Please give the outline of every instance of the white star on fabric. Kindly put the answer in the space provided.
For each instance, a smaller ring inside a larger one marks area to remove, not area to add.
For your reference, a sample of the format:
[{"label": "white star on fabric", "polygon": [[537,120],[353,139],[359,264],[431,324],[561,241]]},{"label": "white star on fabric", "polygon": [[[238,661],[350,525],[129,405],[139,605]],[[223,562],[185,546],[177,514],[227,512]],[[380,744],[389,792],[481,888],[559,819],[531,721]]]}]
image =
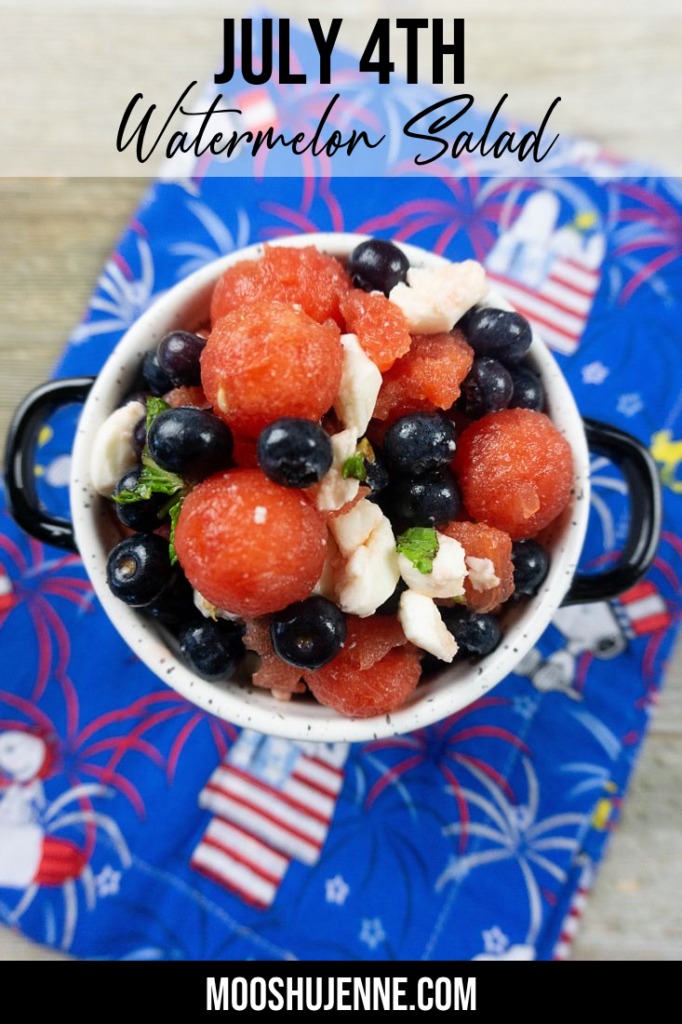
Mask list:
[{"label": "white star on fabric", "polygon": [[269,762],[264,767],[262,773],[264,781],[276,787],[283,783],[285,775],[283,767],[280,763],[274,762]]},{"label": "white star on fabric", "polygon": [[106,865],[94,879],[98,896],[102,898],[118,894],[120,888],[121,872],[116,870],[110,865]]},{"label": "white star on fabric", "polygon": [[585,384],[599,385],[603,383],[609,375],[610,371],[603,363],[596,361],[584,366],[581,371],[582,377]]},{"label": "white star on fabric", "polygon": [[504,952],[509,946],[509,939],[497,925],[491,928],[482,932],[485,951],[490,954],[494,954],[498,955]]},{"label": "white star on fabric", "polygon": [[386,935],[381,921],[378,917],[371,919],[363,919],[360,935],[360,941],[367,945],[372,950],[376,949],[379,945],[385,941]]},{"label": "white star on fabric", "polygon": [[620,395],[617,404],[617,411],[623,415],[628,417],[632,417],[636,415],[644,409],[644,403],[641,395],[637,392],[633,392]]},{"label": "white star on fabric", "polygon": [[326,902],[343,906],[351,889],[341,875],[337,875],[334,878],[328,879],[325,883]]}]

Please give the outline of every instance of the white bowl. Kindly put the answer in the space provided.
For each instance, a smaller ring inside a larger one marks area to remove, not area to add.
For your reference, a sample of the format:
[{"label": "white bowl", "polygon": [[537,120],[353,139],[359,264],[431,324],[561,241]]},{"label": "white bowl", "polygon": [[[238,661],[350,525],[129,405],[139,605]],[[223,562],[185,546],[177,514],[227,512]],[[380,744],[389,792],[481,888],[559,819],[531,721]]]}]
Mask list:
[{"label": "white bowl", "polygon": [[[265,733],[297,740],[359,742],[408,732],[454,714],[484,695],[509,674],[542,635],[569,588],[583,546],[589,509],[589,458],[583,423],[565,379],[543,341],[534,333],[529,359],[544,381],[550,418],[571,444],[575,465],[575,481],[571,503],[551,530],[549,575],[539,594],[505,612],[503,641],[498,649],[475,665],[465,663],[450,665],[420,685],[400,710],[367,719],[348,719],[310,699],[297,699],[284,703],[245,682],[209,683],[196,676],[184,663],[171,636],[114,597],[106,584],[107,554],[120,538],[106,502],[91,488],[88,469],[89,455],[97,429],[134,385],[145,352],[156,346],[161,337],[175,329],[195,330],[207,322],[211,288],[226,268],[241,260],[261,256],[264,246],[257,244],[231,254],[204,267],[161,296],[127,332],[108,359],[93,386],[82,411],[73,450],[70,498],[76,543],[99,600],[110,620],[133,651],[161,680],[199,707],[228,721]],[[294,246],[315,245],[319,250],[344,259],[366,235],[322,233],[290,237],[271,244]],[[400,245],[413,265],[432,266],[449,261],[412,245]],[[484,304],[505,309],[513,308],[491,289]]]}]

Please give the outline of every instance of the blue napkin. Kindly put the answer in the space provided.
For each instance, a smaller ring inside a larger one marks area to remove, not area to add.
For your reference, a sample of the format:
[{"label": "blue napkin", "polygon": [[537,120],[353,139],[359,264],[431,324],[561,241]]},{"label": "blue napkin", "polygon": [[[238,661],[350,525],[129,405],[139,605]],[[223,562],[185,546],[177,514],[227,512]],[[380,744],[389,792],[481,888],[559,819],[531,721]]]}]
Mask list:
[{"label": "blue napkin", "polygon": [[[443,179],[425,174],[386,180],[201,177],[153,185],[108,262],[82,322],[74,331],[58,365],[58,375],[96,373],[119,338],[154,298],[205,262],[244,244],[303,230],[365,231],[412,241],[456,259],[481,258],[500,287],[531,316],[554,347],[583,412],[623,426],[651,445],[665,484],[665,534],[650,578],[617,601],[591,607],[589,636],[578,609],[563,610],[526,662],[487,697],[453,718],[404,738],[359,745],[300,745],[241,732],[186,703],[152,676],[115,633],[93,596],[80,560],[32,541],[0,513],[0,645],[5,669],[0,690],[0,920],[38,941],[94,959],[545,960],[565,958],[592,878],[618,814],[673,640],[680,607],[682,560],[681,388],[682,192],[678,181],[651,178]],[[627,506],[618,472],[600,457],[593,458],[593,513],[585,555],[586,566],[598,567],[614,559],[627,532]],[[37,462],[40,491],[51,509],[67,508],[68,460],[76,413],[65,409],[41,433]],[[381,123],[392,132],[390,115],[380,107]],[[561,281],[562,302],[547,281]]]}]

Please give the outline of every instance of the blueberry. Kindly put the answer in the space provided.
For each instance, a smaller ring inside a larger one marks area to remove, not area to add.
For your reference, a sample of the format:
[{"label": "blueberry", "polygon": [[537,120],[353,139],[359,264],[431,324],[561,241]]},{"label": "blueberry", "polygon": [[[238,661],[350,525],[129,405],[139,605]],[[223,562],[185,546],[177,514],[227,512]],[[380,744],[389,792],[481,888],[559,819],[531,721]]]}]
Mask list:
[{"label": "blueberry", "polygon": [[470,419],[478,419],[491,412],[497,412],[507,408],[513,393],[512,379],[508,370],[497,360],[487,357],[474,358],[472,369],[462,385],[462,401],[464,414]]},{"label": "blueberry", "polygon": [[422,679],[427,678],[442,670],[448,663],[444,662],[429,652],[424,652],[421,658],[421,667]]},{"label": "blueberry", "polygon": [[172,568],[169,557],[168,543],[156,534],[144,534],[138,533],[121,541],[109,554],[107,566],[107,582],[114,596],[134,607],[143,607],[149,605],[158,598],[172,576]]},{"label": "blueberry", "polygon": [[544,581],[549,571],[549,558],[543,547],[536,541],[531,539],[514,542],[512,546],[512,559],[514,567],[514,582],[516,594],[526,596],[534,596]]},{"label": "blueberry", "polygon": [[447,608],[441,608],[441,613],[447,627],[456,640],[461,654],[465,656],[484,656],[490,654],[499,644],[501,637],[501,631],[499,623],[496,617],[490,614],[473,614],[460,604]]},{"label": "blueberry", "polygon": [[206,343],[205,339],[185,331],[174,331],[164,337],[158,345],[157,354],[159,367],[170,379],[175,386],[195,386],[201,384],[201,371],[200,358]]},{"label": "blueberry", "polygon": [[169,376],[160,367],[158,360],[157,352],[154,350],[146,353],[143,360],[142,367],[142,374],[146,383],[153,394],[157,396],[161,395],[169,391],[173,388],[173,384]]},{"label": "blueberry", "polygon": [[373,239],[360,243],[352,252],[346,267],[355,287],[369,292],[380,291],[387,295],[395,285],[405,281],[410,265],[408,259],[400,249],[388,241],[380,239]]},{"label": "blueberry", "polygon": [[384,441],[384,450],[391,469],[406,476],[418,476],[432,471],[451,462],[456,450],[456,432],[452,423],[439,413],[413,413],[402,417],[390,426],[386,433]]},{"label": "blueberry", "polygon": [[461,496],[453,474],[449,469],[439,469],[429,474],[415,478],[394,480],[382,502],[382,506],[390,518],[403,524],[417,526],[431,526],[444,524],[453,520],[461,509]]},{"label": "blueberry", "polygon": [[134,452],[138,459],[141,459],[146,441],[146,416],[140,416],[133,430],[130,440]]},{"label": "blueberry", "polygon": [[244,654],[244,650],[239,631],[234,625],[223,620],[214,621],[211,619],[195,618],[180,631],[179,638],[181,652],[190,666],[198,675],[210,681],[227,680],[233,676]]},{"label": "blueberry", "polygon": [[370,488],[371,494],[367,496],[369,500],[373,500],[386,489],[389,482],[389,474],[385,458],[380,450],[375,447],[373,448],[374,460],[365,459],[366,478],[364,482],[366,486]]},{"label": "blueberry", "polygon": [[376,614],[383,615],[397,616],[399,608],[400,597],[407,589],[407,585],[401,577],[392,595],[381,605],[376,610]]},{"label": "blueberry", "polygon": [[188,621],[195,613],[193,597],[193,588],[181,571],[176,567],[175,571],[170,580],[161,593],[151,604],[145,607],[144,612],[171,629],[175,629]]},{"label": "blueberry", "polygon": [[146,415],[141,417],[134,428],[131,440],[132,447],[138,457],[141,457],[146,441],[147,436],[146,423]]},{"label": "blueberry", "polygon": [[339,653],[346,639],[346,618],[342,611],[332,602],[321,596],[312,596],[302,601],[295,603],[274,615],[270,625],[270,634],[275,653],[283,660],[297,667],[315,670],[327,664]]},{"label": "blueberry", "polygon": [[286,417],[274,421],[262,430],[258,439],[257,454],[259,466],[270,479],[284,487],[305,488],[317,483],[328,471],[332,464],[333,454],[330,438],[318,424],[302,418]]},{"label": "blueberry", "polygon": [[[152,532],[160,526],[163,518],[160,514],[170,499],[167,494],[153,493],[148,500],[140,500],[123,503],[116,502],[115,507],[118,518],[121,523],[130,529],[141,532]],[[121,492],[134,490],[138,483],[142,469],[140,465],[128,471],[119,481],[114,491],[114,496],[118,496]]]},{"label": "blueberry", "polygon": [[138,402],[146,407],[146,404],[149,393],[141,390],[136,390],[126,395],[120,403],[120,407],[123,407],[133,402]]},{"label": "blueberry", "polygon": [[150,454],[157,465],[166,470],[194,480],[199,480],[229,466],[233,449],[233,440],[229,426],[209,412],[192,407],[180,407],[163,411],[154,420],[148,432],[148,442]]},{"label": "blueberry", "polygon": [[532,338],[531,327],[527,320],[518,313],[497,309],[473,308],[458,324],[464,331],[468,342],[474,350],[476,355],[493,357],[507,363],[516,363],[524,357],[530,346]]},{"label": "blueberry", "polygon": [[545,388],[539,375],[526,366],[514,366],[509,369],[513,385],[513,395],[509,404],[509,408],[524,408],[542,412],[546,404]]}]

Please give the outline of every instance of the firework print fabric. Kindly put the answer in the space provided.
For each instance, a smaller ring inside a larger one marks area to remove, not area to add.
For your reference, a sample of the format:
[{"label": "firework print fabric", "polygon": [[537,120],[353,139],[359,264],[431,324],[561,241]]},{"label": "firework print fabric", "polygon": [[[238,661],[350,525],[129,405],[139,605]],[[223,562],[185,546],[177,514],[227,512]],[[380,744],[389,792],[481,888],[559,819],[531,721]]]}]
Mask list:
[{"label": "firework print fabric", "polygon": [[[206,715],[163,686],[127,649],[96,603],[80,560],[32,541],[0,513],[0,920],[39,941],[90,959],[545,960],[565,958],[594,873],[618,814],[672,644],[682,601],[682,186],[675,180],[597,175],[614,163],[590,150],[595,177],[443,179],[424,173],[393,179],[229,179],[202,175],[152,186],[108,263],[56,370],[57,375],[96,374],[123,333],[157,296],[206,262],[248,243],[314,229],[360,231],[411,241],[455,259],[476,258],[546,334],[585,413],[629,429],[650,445],[665,487],[665,530],[658,558],[647,580],[616,602],[562,610],[537,647],[493,693],[456,716],[406,737],[354,746],[301,745],[257,736]],[[593,511],[583,567],[598,569],[616,560],[628,527],[622,477],[603,457],[593,457]],[[66,409],[42,429],[37,449],[37,483],[47,505],[66,512],[70,446],[78,410]],[[253,99],[254,116],[268,117],[270,94]],[[396,118],[380,106],[388,131]]]},{"label": "firework print fabric", "polygon": [[[682,593],[682,433],[680,307],[682,295],[682,195],[679,182],[662,180],[443,180],[424,176],[385,181],[315,181],[226,182],[216,178],[154,186],[107,265],[82,323],[76,328],[56,372],[65,375],[97,372],[116,341],[155,297],[203,263],[240,245],[303,230],[361,230],[407,239],[457,259],[476,257],[494,267],[501,287],[523,284],[529,295],[546,296],[559,249],[564,265],[582,265],[588,252],[597,275],[568,356],[562,338],[554,346],[584,413],[622,425],[650,444],[665,483],[665,534],[650,578],[615,602],[561,610],[542,641],[492,694],[461,714],[410,736],[358,746],[303,746],[241,732],[200,712],[160,684],[124,645],[97,606],[79,560],[29,540],[4,515],[0,537],[0,637],[3,671],[0,720],[0,914],[31,937],[86,957],[140,959],[550,959],[565,956],[596,864],[617,816],[673,639]],[[627,506],[619,473],[598,455],[592,464],[593,513],[584,564],[598,568],[616,559],[627,529]],[[43,429],[38,443],[38,483],[49,506],[66,510],[69,449],[77,412],[69,408]]]}]

